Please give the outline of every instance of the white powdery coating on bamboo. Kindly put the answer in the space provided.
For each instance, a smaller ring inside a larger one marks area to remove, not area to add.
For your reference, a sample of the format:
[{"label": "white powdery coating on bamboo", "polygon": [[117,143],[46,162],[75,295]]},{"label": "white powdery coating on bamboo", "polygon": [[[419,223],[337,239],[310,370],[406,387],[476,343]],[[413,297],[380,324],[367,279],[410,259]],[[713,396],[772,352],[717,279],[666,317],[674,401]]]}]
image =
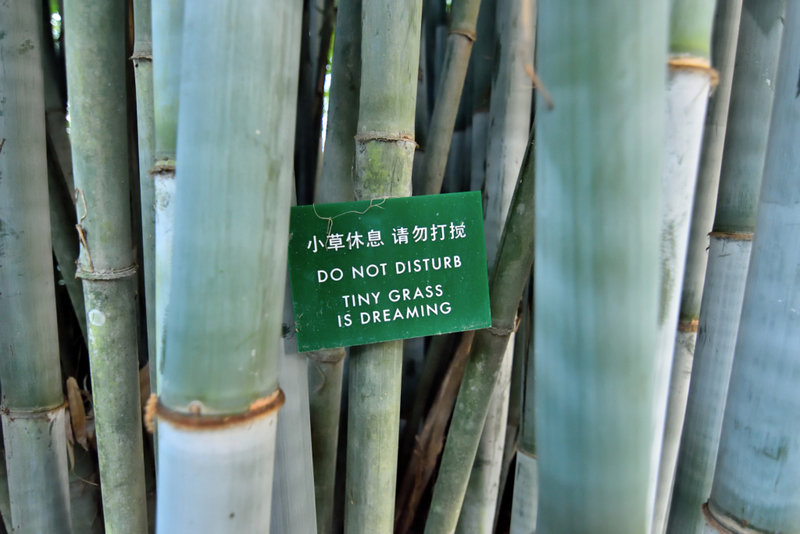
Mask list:
[{"label": "white powdery coating on bamboo", "polygon": [[278,411],[274,411],[266,416],[256,417],[244,423],[200,429],[174,425],[162,419],[158,419],[159,457],[157,493],[159,497],[156,530],[157,534],[216,534],[226,532],[241,534],[269,532]]},{"label": "white powdery coating on bamboo", "polygon": [[521,452],[516,455],[516,473],[512,506],[510,534],[535,534],[538,511],[538,463],[537,459]]},{"label": "white powdery coating on bamboo", "polygon": [[156,274],[155,289],[156,301],[155,305],[156,315],[156,366],[155,375],[157,379],[154,389],[156,394],[160,394],[162,385],[164,328],[171,276],[171,270],[173,250],[173,234],[175,214],[175,204],[176,182],[175,177],[174,172],[160,172],[155,175],[155,222]]},{"label": "white powdery coating on bamboo", "polygon": [[661,534],[665,520],[677,452],[677,443],[668,445],[665,456],[662,450],[668,391],[674,352],[675,334],[678,318],[696,181],[709,92],[711,85],[711,71],[693,68],[670,68],[667,80],[666,102],[664,175],[662,180],[661,273],[661,289],[657,337],[656,370],[652,463],[651,495],[655,503],[652,533]]}]

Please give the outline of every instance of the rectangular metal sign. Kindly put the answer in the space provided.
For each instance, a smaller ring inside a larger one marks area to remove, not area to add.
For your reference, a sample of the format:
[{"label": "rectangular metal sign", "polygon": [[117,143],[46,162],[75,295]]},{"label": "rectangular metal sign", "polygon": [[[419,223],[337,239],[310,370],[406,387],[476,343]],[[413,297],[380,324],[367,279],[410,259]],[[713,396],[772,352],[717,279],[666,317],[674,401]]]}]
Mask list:
[{"label": "rectangular metal sign", "polygon": [[489,327],[491,323],[481,197],[479,192],[462,193],[295,207],[291,208],[289,263],[298,347],[302,351],[357,345]]}]

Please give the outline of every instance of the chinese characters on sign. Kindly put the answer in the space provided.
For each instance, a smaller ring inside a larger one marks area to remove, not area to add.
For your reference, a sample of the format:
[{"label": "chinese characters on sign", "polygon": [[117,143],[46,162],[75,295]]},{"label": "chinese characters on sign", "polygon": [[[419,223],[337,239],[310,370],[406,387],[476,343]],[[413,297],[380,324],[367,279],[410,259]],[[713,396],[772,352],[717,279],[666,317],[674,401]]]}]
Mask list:
[{"label": "chinese characters on sign", "polygon": [[490,325],[487,275],[480,193],[455,194],[299,207],[292,208],[289,253],[297,338],[300,351],[377,342],[485,327]]}]

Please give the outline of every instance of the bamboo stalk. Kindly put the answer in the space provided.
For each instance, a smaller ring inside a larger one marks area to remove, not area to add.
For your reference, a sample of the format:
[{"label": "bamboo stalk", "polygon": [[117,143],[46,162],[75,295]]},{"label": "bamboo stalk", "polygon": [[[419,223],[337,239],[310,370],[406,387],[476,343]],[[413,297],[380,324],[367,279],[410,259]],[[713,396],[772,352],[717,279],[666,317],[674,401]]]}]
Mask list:
[{"label": "bamboo stalk", "polygon": [[438,194],[441,190],[463,88],[472,49],[476,36],[476,26],[481,0],[455,0],[450,12],[451,17],[441,77],[437,84],[435,101],[428,132],[428,138],[423,176],[424,194]]},{"label": "bamboo stalk", "polygon": [[[415,104],[422,4],[421,0],[383,0],[362,5],[362,35],[373,36],[362,42],[361,53],[362,62],[358,130],[355,148],[355,199],[360,200],[411,195],[411,174],[413,165]],[[349,421],[359,423],[348,425],[346,486],[345,532],[391,533],[393,529],[396,476],[403,341],[394,341],[351,348],[350,360]]]},{"label": "bamboo stalk", "polygon": [[184,8],[184,0],[156,0],[151,11],[151,23],[153,30],[152,49],[153,149],[151,160],[147,163],[148,179],[153,182],[152,201],[155,262],[153,273],[154,286],[155,346],[155,364],[151,368],[152,390],[160,395],[164,361],[164,325],[170,290],[175,210],[175,181],[178,119]]},{"label": "bamboo stalk", "polygon": [[[654,500],[654,510],[651,534],[663,534],[666,521],[680,436],[671,430],[665,438],[667,403],[682,404],[676,395],[670,396],[670,381],[674,366],[675,342],[694,197],[709,93],[715,76],[710,64],[711,37],[716,0],[693,1],[689,0],[674,0],[671,5],[670,41],[666,98],[664,173],[662,179],[661,212],[661,251],[660,266],[661,288],[656,359],[653,465],[652,496]],[[680,421],[669,423],[680,428]]]},{"label": "bamboo stalk", "polygon": [[481,6],[477,22],[477,36],[472,57],[474,82],[473,93],[472,140],[470,184],[470,190],[482,190],[485,180],[487,150],[490,119],[490,108],[492,84],[492,73],[495,66],[495,25],[496,0],[483,0]]},{"label": "bamboo stalk", "polygon": [[[521,429],[516,457],[517,461],[511,515],[510,534],[529,534],[536,531],[538,508],[538,461],[536,455],[536,431],[535,392],[535,353],[533,349],[533,339],[526,342],[527,350],[524,369]],[[531,312],[528,317],[529,337],[532,336],[535,319],[534,313]]]},{"label": "bamboo stalk", "polygon": [[[285,273],[295,114],[301,12],[297,2],[253,2],[229,0],[215,3],[185,3],[177,150],[181,163],[176,176],[174,251],[168,313],[165,317],[163,379],[157,411],[159,452],[157,533],[268,532],[270,523],[277,414],[284,397],[277,384]],[[216,44],[213,48],[194,46],[198,35]]]},{"label": "bamboo stalk", "polygon": [[534,200],[533,174],[534,158],[531,141],[520,174],[506,225],[490,285],[490,301],[492,313],[492,327],[477,331],[454,411],[425,530],[426,534],[447,533],[455,530],[491,398],[509,338],[514,329],[517,307],[533,261],[533,250],[530,244],[533,238],[534,216],[532,207]]},{"label": "bamboo stalk", "polygon": [[[355,147],[353,140],[357,131],[361,64],[361,0],[340,0],[336,17],[336,35],[333,52],[327,134],[319,184],[315,191],[315,200],[321,203],[354,201],[353,180],[355,157]],[[307,369],[317,524],[318,534],[332,534],[334,530],[333,522],[342,388],[345,352],[343,348],[308,353]]]},{"label": "bamboo stalk", "polygon": [[[797,327],[797,311],[800,307],[800,285],[797,278],[800,250],[797,246],[797,228],[800,223],[800,155],[795,147],[800,133],[800,102],[797,98],[797,70],[800,63],[800,3],[787,2],[784,30],[774,88],[775,94],[751,256],[724,417],[714,480],[707,510],[713,521],[706,525],[706,532],[783,533],[800,532],[800,439],[800,390],[797,386],[797,377],[800,373],[800,331]],[[716,522],[728,528],[717,528]]]},{"label": "bamboo stalk", "polygon": [[155,244],[155,192],[153,178],[149,173],[154,161],[155,139],[153,84],[151,0],[135,0],[133,4],[134,22],[134,42],[132,58],[135,77],[138,145],[138,161],[141,213],[142,255],[144,272],[146,329],[148,346],[148,357],[151,362],[150,368],[150,379],[154,389],[158,382],[156,361],[157,347],[156,343]]},{"label": "bamboo stalk", "polygon": [[613,0],[588,6],[582,2],[544,2],[539,6],[538,47],[553,53],[539,55],[537,73],[551,95],[553,108],[548,110],[539,92],[536,118],[537,156],[535,315],[536,384],[536,439],[540,486],[537,533],[641,533],[649,530],[652,520],[652,456],[655,422],[655,352],[658,320],[660,193],[662,174],[668,2]]},{"label": "bamboo stalk", "polygon": [[66,41],[67,73],[70,97],[71,133],[77,202],[78,229],[81,245],[77,275],[82,278],[89,331],[89,346],[105,524],[107,531],[147,532],[138,363],[135,270],[131,234],[126,98],[125,6],[119,3],[66,0],[64,19],[71,35]]},{"label": "bamboo stalk", "polygon": [[536,0],[497,0],[496,33],[498,41],[497,72],[492,85],[484,193],[485,217],[484,227],[489,268],[494,264],[516,181],[526,150],[532,103],[532,86],[529,74],[533,66],[536,25]]},{"label": "bamboo stalk", "polygon": [[0,220],[0,337],[3,341],[0,375],[2,386],[2,407],[0,411],[11,522],[5,525],[15,533],[71,533],[71,527],[67,467],[64,399],[61,384],[47,185],[47,170],[40,2],[12,2],[0,6],[0,55],[3,59],[0,71]]},{"label": "bamboo stalk", "polygon": [[703,532],[704,522],[700,509],[711,490],[721,427],[749,260],[757,197],[762,175],[769,124],[764,118],[771,114],[777,57],[782,35],[785,3],[781,1],[759,2],[745,0],[742,10],[730,100],[730,108],[720,176],[719,194],[710,247],[690,384],[677,464],[668,532],[696,534]]}]

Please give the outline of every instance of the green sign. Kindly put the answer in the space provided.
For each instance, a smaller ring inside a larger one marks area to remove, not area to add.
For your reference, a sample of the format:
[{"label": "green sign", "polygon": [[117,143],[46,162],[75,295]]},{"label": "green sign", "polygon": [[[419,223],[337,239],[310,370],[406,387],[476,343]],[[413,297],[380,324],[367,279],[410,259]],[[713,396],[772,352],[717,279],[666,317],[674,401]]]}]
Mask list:
[{"label": "green sign", "polygon": [[489,327],[491,322],[481,199],[480,192],[463,193],[295,207],[291,209],[289,263],[298,347],[300,351],[356,345]]}]

